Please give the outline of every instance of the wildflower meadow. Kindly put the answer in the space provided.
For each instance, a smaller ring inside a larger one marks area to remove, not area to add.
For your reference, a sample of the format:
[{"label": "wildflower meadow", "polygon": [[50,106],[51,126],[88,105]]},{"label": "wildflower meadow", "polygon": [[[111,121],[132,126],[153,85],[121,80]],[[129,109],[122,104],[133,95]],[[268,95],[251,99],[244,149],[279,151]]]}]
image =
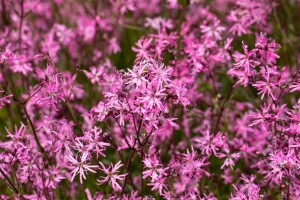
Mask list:
[{"label": "wildflower meadow", "polygon": [[70,200],[151,200],[155,199],[178,200],[300,200],[300,0],[0,0],[0,200]]}]

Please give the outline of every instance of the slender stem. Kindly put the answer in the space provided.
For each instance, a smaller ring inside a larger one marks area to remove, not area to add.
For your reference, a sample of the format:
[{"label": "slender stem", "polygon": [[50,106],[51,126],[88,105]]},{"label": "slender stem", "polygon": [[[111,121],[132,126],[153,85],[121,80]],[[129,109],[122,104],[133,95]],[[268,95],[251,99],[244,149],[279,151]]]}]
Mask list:
[{"label": "slender stem", "polygon": [[[7,19],[6,11],[6,7],[5,0],[1,0],[2,12],[2,17],[3,25],[7,25],[9,24],[9,19]],[[6,26],[2,26],[4,27]]]},{"label": "slender stem", "polygon": [[211,78],[213,86],[214,91],[216,96],[218,95],[218,92],[216,87],[214,78],[210,69],[211,68],[207,66],[207,67],[209,74],[210,79]]},{"label": "slender stem", "polygon": [[143,161],[144,154],[143,149],[143,145],[141,148],[141,194],[143,198],[144,196],[144,188],[143,173],[144,168]]},{"label": "slender stem", "polygon": [[25,105],[23,105],[24,112],[31,128],[32,130],[32,132],[34,136],[36,142],[41,152],[46,156],[45,151],[41,144],[40,143],[35,129],[32,121],[30,118],[29,114],[28,113]]},{"label": "slender stem", "polygon": [[136,124],[135,116],[132,110],[128,101],[128,98],[127,97],[125,98],[131,113],[133,117],[134,126],[136,133],[138,132]]},{"label": "slender stem", "polygon": [[2,65],[0,65],[0,71],[8,87],[11,91],[15,100],[16,100],[18,104],[22,105],[26,117],[32,130],[36,143],[43,155],[46,156],[45,151],[41,144],[40,143],[38,138],[37,135],[36,131],[33,124],[32,120],[31,120],[26,108],[26,103],[28,102],[24,102],[18,98],[16,94],[15,95],[14,91],[10,85],[8,81],[5,77],[2,69]]},{"label": "slender stem", "polygon": [[132,30],[140,31],[141,32],[145,32],[146,30],[142,28],[135,26],[127,24],[122,24],[121,26],[124,28]]},{"label": "slender stem", "polygon": [[6,79],[3,69],[4,65],[2,63],[0,66],[0,71],[5,82],[5,84],[10,90],[14,98],[17,102],[17,103],[22,104],[23,104],[23,101],[18,98],[16,94],[15,94],[13,89],[11,85],[10,85],[8,80]]},{"label": "slender stem", "polygon": [[128,147],[128,148],[133,149],[134,149],[134,145],[133,147],[130,146],[132,145],[130,145],[125,133],[122,128],[120,124],[117,119],[117,118],[114,117],[114,118],[118,125],[120,129],[126,143]]},{"label": "slender stem", "polygon": [[2,175],[6,180],[9,186],[18,197],[23,200],[26,200],[20,193],[19,191],[15,186],[10,180],[3,170],[2,170],[0,166],[0,172]]},{"label": "slender stem", "polygon": [[19,42],[18,44],[19,52],[20,54],[22,42],[22,29],[23,23],[24,7],[24,0],[21,0],[21,6],[20,4],[21,8],[20,18],[19,29],[19,39],[18,43]]},{"label": "slender stem", "polygon": [[136,134],[137,134],[137,139],[140,146],[143,146],[141,141],[140,138],[141,127],[143,122],[143,115],[140,120],[141,120]]},{"label": "slender stem", "polygon": [[29,95],[24,101],[23,103],[26,104],[34,95],[35,97],[35,93],[36,94],[44,87],[40,86],[39,89],[37,89],[34,93]]},{"label": "slender stem", "polygon": [[224,100],[219,112],[216,124],[214,131],[214,133],[217,133],[219,129],[220,124],[223,113],[226,107],[226,104],[230,97],[233,91],[234,87],[232,87],[226,98]]},{"label": "slender stem", "polygon": [[288,171],[287,175],[288,173],[287,184],[287,200],[290,200],[290,176],[289,178],[290,174],[290,170],[288,167]]},{"label": "slender stem", "polygon": [[143,146],[147,144],[148,141],[154,130],[154,126],[149,134],[142,143],[141,145]]},{"label": "slender stem", "polygon": [[71,115],[73,120],[74,120],[77,125],[78,125],[78,121],[75,114],[74,110],[72,108],[68,99],[66,99],[66,102],[65,100],[68,109]]},{"label": "slender stem", "polygon": [[287,200],[290,200],[290,184],[288,182],[287,191]]},{"label": "slender stem", "polygon": [[[126,170],[126,173],[128,173],[129,179],[131,184],[136,191],[136,188],[134,184],[131,176],[129,172],[129,170],[127,166],[128,166],[126,163],[124,158],[120,151],[117,150],[117,152],[121,160],[121,161],[123,164]],[[107,138],[108,140],[112,146],[116,149],[117,149],[117,145],[112,141],[114,140],[111,140],[108,136]],[[109,134],[111,138],[113,138],[109,133],[107,134]]]},{"label": "slender stem", "polygon": [[121,195],[122,197],[124,193],[126,188],[127,182],[127,178],[128,178],[130,174],[129,174],[131,163],[134,153],[135,152],[131,152],[127,167],[128,174],[127,175],[125,178],[124,183],[122,190],[122,195]]},{"label": "slender stem", "polygon": [[45,179],[43,171],[44,170],[44,166],[43,165],[43,169],[39,166],[35,159],[33,158],[31,154],[29,154],[31,158],[37,167],[39,171],[40,175],[42,179],[43,188],[43,192],[47,200],[51,199],[50,198],[49,194],[47,193],[45,183]]},{"label": "slender stem", "polygon": [[140,132],[143,121],[143,114],[141,118],[140,121],[141,119],[138,129],[138,134]]}]

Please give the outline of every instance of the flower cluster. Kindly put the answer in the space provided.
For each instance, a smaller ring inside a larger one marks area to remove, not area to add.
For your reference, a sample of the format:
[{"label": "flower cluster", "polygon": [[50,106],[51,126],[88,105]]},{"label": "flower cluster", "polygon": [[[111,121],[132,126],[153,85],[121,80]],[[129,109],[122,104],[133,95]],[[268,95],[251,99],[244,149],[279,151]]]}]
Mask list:
[{"label": "flower cluster", "polygon": [[42,200],[63,199],[86,199],[90,200],[111,199],[139,200],[146,199],[201,199],[205,200],[228,199],[237,200],[300,199],[300,75],[298,69],[300,62],[299,46],[300,24],[300,1],[244,0],[105,0],[99,1],[63,0],[0,0],[0,199]]}]

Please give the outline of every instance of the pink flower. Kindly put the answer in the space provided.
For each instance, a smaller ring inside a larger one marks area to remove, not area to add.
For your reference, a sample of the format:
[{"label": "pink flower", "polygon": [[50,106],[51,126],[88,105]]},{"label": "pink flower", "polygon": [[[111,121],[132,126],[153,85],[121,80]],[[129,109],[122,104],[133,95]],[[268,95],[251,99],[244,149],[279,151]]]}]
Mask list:
[{"label": "pink flower", "polygon": [[292,92],[299,91],[300,89],[300,82],[297,81],[293,81],[289,87],[291,89],[290,92]]},{"label": "pink flower", "polygon": [[93,107],[91,110],[91,112],[93,116],[96,120],[101,122],[102,121],[104,120],[107,115],[109,111],[107,105],[106,107],[105,103],[101,102],[99,102],[97,106]]},{"label": "pink flower", "polygon": [[13,54],[9,49],[5,49],[5,50],[0,51],[0,64],[3,64],[8,61],[12,61],[10,60],[13,59]]},{"label": "pink flower", "polygon": [[209,172],[208,172],[202,168],[208,166],[209,164],[210,163],[206,162],[205,163],[206,159],[205,157],[201,158],[197,158],[197,152],[193,149],[195,148],[191,147],[191,153],[187,148],[187,153],[185,154],[183,154],[183,159],[184,163],[182,167],[182,174],[186,174],[191,176],[195,178],[197,177],[201,177],[204,175],[209,177],[210,176]]},{"label": "pink flower", "polygon": [[239,190],[234,184],[233,186],[235,190],[235,194],[231,194],[230,200],[246,200],[251,199],[256,200],[260,199],[259,190],[260,192],[260,187],[257,185],[253,185],[253,187],[249,188],[246,192],[242,190]]},{"label": "pink flower", "polygon": [[196,138],[195,141],[197,143],[197,147],[201,148],[202,152],[202,154],[211,155],[212,151],[216,156],[218,149],[219,151],[219,147],[223,146],[222,135],[223,134],[219,133],[215,136],[211,135],[208,129],[203,133],[203,137]]},{"label": "pink flower", "polygon": [[48,187],[55,189],[61,180],[65,179],[65,178],[59,170],[57,166],[56,168],[52,168],[48,170],[44,171],[44,173],[47,178],[45,182],[45,185]]},{"label": "pink flower", "polygon": [[92,84],[100,82],[100,76],[101,76],[103,72],[103,68],[101,67],[96,68],[96,66],[95,68],[94,66],[90,68],[90,72],[89,72],[85,70],[83,70],[83,71],[87,77],[91,80],[91,83],[94,83]]},{"label": "pink flower", "polygon": [[99,162],[101,166],[100,169],[102,171],[105,173],[105,176],[101,176],[100,179],[96,180],[101,184],[102,184],[106,182],[110,182],[109,183],[113,188],[115,190],[120,190],[122,189],[118,182],[117,182],[118,180],[123,181],[124,179],[127,175],[127,173],[125,174],[120,175],[116,174],[119,173],[118,169],[122,166],[124,165],[120,163],[122,162],[120,160],[115,166],[113,166],[112,162],[108,168],[107,168],[100,162]]},{"label": "pink flower", "polygon": [[212,37],[212,38],[217,40],[221,40],[221,38],[220,33],[225,30],[225,27],[218,25],[220,24],[220,20],[217,20],[212,23],[214,24],[210,26],[202,25],[200,27],[202,31],[202,33],[203,33],[208,37]]},{"label": "pink flower", "polygon": [[149,53],[149,48],[151,47],[152,39],[153,38],[147,38],[143,37],[139,39],[136,43],[136,46],[138,47],[132,47],[132,50],[136,52],[137,52],[137,56],[136,60],[148,59],[152,56]]},{"label": "pink flower", "polygon": [[225,154],[223,153],[219,153],[216,155],[218,158],[222,158],[226,157],[226,158],[222,166],[221,167],[222,170],[225,166],[230,166],[232,170],[235,163],[239,158],[240,157],[240,153],[230,153],[229,149],[225,148],[227,149],[223,149],[225,150]]},{"label": "pink flower", "polygon": [[103,141],[103,136],[102,129],[100,128],[94,127],[91,131],[87,132],[85,132],[85,136],[84,140],[86,140],[87,141],[89,145],[88,144],[88,149],[90,149],[94,152],[96,153],[97,159],[99,154],[104,157],[106,157],[106,155],[102,152],[106,150],[106,147],[110,146],[110,144],[106,142]]},{"label": "pink flower", "polygon": [[146,184],[149,186],[152,186],[152,190],[151,188],[152,192],[154,190],[158,190],[159,194],[161,195],[163,194],[163,190],[166,189],[167,189],[167,187],[165,183],[166,179],[165,178],[161,178],[157,180],[154,182]]},{"label": "pink flower", "polygon": [[126,85],[131,86],[131,85],[135,85],[137,90],[138,88],[142,87],[141,86],[149,82],[145,77],[145,75],[147,71],[146,67],[143,62],[139,62],[141,63],[135,65],[133,68],[133,70],[130,69],[129,68],[127,73],[125,73],[125,76],[128,77],[129,80],[126,83]]},{"label": "pink flower", "polygon": [[75,177],[75,176],[79,174],[80,178],[80,182],[82,185],[82,178],[85,179],[86,179],[86,175],[89,171],[90,172],[96,173],[97,172],[92,169],[94,168],[98,168],[98,166],[96,165],[90,165],[90,163],[87,163],[87,158],[88,154],[85,152],[81,155],[80,161],[79,161],[73,157],[73,156],[69,154],[69,161],[72,166],[73,169],[71,173],[72,176],[71,181],[73,181]]},{"label": "pink flower", "polygon": [[251,119],[254,119],[250,125],[249,126],[261,125],[262,129],[263,130],[267,130],[268,125],[272,122],[273,115],[271,114],[270,113],[270,109],[271,105],[264,104],[264,106],[261,106],[262,113],[257,110],[257,112],[256,113],[250,114],[247,116]]},{"label": "pink flower", "polygon": [[26,147],[22,141],[24,141],[26,138],[27,133],[26,130],[26,126],[22,123],[21,122],[21,127],[18,129],[17,125],[15,125],[15,131],[13,132],[9,131],[5,126],[6,133],[7,131],[7,136],[5,136],[11,139],[9,140],[4,142],[0,142],[0,147],[4,147],[9,148],[9,147],[13,148],[14,147],[21,146],[25,148]]},{"label": "pink flower", "polygon": [[269,76],[267,75],[265,78],[267,79],[264,81],[258,81],[254,84],[252,85],[259,90],[258,94],[262,94],[261,98],[262,100],[267,92],[267,95],[272,97],[273,100],[277,100],[277,99],[274,94],[274,90],[278,84],[278,82],[272,81],[271,81]]},{"label": "pink flower", "polygon": [[26,76],[31,72],[33,71],[32,67],[30,62],[28,62],[25,56],[18,56],[18,57],[13,59],[12,62],[13,62],[11,66],[12,67],[10,67],[13,72],[20,72],[25,76]]},{"label": "pink flower", "polygon": [[163,168],[163,164],[162,166],[157,159],[153,156],[149,158],[145,158],[143,161],[145,168],[149,168],[147,170],[143,171],[143,178],[151,177],[151,182],[156,182],[157,180],[162,178],[162,177],[167,175],[165,171],[169,168]]},{"label": "pink flower", "polygon": [[233,22],[233,24],[231,28],[230,27],[230,32],[239,36],[243,35],[241,34],[246,34],[250,32],[249,28],[252,23],[252,20],[251,22],[246,14],[245,16],[246,12],[242,10],[232,10],[231,12],[230,10],[230,15],[226,18],[231,22]]},{"label": "pink flower", "polygon": [[154,77],[155,78],[151,81],[157,81],[157,84],[160,89],[163,88],[163,84],[166,85],[167,85],[171,82],[170,78],[172,71],[172,69],[170,68],[166,68],[163,63],[157,62],[153,61],[155,60],[150,60],[149,67],[151,68],[150,73],[152,73]]},{"label": "pink flower", "polygon": [[247,75],[248,76],[252,75],[251,74],[252,67],[254,67],[257,63],[251,58],[253,53],[251,50],[249,53],[248,48],[248,46],[243,43],[242,46],[244,50],[244,54],[237,52],[233,54],[234,58],[236,62],[234,65],[236,68],[240,68],[240,66]]},{"label": "pink flower", "polygon": [[144,94],[146,95],[144,96],[139,98],[142,103],[146,104],[146,109],[158,108],[158,109],[162,111],[164,110],[164,106],[162,102],[162,100],[166,95],[166,93],[164,93],[165,89],[153,89],[155,88],[151,86],[144,90],[142,90],[143,95]]},{"label": "pink flower", "polygon": [[[12,94],[7,94],[9,95],[5,95],[0,98],[0,109],[6,104],[12,103],[11,102],[11,100],[9,98],[13,96]],[[1,91],[0,89],[0,93],[4,92],[5,91]]]}]

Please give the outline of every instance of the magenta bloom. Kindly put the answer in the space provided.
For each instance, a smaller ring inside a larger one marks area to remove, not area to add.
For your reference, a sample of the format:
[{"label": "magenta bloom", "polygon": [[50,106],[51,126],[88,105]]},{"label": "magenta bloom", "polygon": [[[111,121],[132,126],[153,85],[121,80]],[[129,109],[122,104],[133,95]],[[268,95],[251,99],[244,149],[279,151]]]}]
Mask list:
[{"label": "magenta bloom", "polygon": [[83,153],[79,161],[76,159],[71,155],[69,155],[69,161],[73,168],[71,173],[72,175],[71,181],[73,181],[75,177],[75,176],[79,174],[80,179],[80,183],[82,183],[82,178],[85,179],[86,179],[86,175],[89,171],[90,172],[96,173],[97,172],[92,169],[94,168],[98,168],[98,166],[96,165],[90,165],[90,163],[87,163],[87,158],[88,154],[87,153]]},{"label": "magenta bloom", "polygon": [[300,196],[300,40],[300,0],[98,0],[8,0],[0,0],[0,199],[37,200],[73,199],[103,200],[150,200],[154,199],[181,200],[215,200],[220,199],[243,200],[260,200],[275,199],[298,200]]},{"label": "magenta bloom", "polygon": [[109,167],[107,169],[100,161],[99,164],[101,165],[100,170],[106,175],[99,178],[102,178],[97,180],[99,184],[104,184],[102,183],[108,182],[115,191],[120,190],[122,189],[119,183],[118,184],[118,180],[120,181],[124,181],[124,179],[127,175],[127,173],[125,174],[120,175],[117,173],[119,173],[118,169],[124,165],[120,163],[122,162],[120,160],[115,166],[111,163]]}]

